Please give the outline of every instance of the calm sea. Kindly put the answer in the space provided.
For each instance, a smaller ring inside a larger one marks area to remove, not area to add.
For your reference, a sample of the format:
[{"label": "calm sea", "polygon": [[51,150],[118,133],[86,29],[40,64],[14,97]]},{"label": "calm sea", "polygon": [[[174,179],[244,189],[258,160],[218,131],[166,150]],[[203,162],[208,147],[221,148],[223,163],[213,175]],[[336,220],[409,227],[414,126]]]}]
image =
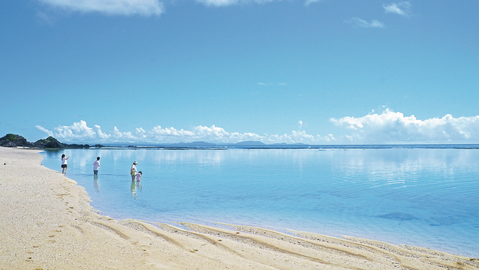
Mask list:
[{"label": "calm sea", "polygon": [[[310,149],[273,149],[253,150],[241,149],[219,150],[121,150],[111,149],[67,150],[59,152],[44,152],[43,165],[61,172],[61,154],[69,155],[67,176],[85,188],[92,200],[91,205],[103,214],[118,219],[131,218],[160,223],[191,222],[209,225],[216,222],[262,227],[284,232],[289,229],[309,231],[334,236],[348,235],[373,239],[396,244],[414,245],[472,257],[479,257],[479,149],[339,149],[326,150]],[[129,173],[131,165],[136,160],[143,175],[141,184],[132,183]],[[101,157],[101,166],[98,177],[93,176],[93,163],[97,156]]]}]

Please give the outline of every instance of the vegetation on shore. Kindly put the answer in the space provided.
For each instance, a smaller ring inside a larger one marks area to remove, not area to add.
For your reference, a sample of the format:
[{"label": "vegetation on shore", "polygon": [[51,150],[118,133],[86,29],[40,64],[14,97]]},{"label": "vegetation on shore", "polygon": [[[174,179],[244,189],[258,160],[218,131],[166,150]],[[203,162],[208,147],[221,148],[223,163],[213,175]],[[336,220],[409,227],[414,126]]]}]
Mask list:
[{"label": "vegetation on shore", "polygon": [[[59,142],[58,140],[51,136],[45,139],[40,139],[33,143],[28,141],[22,136],[14,134],[6,134],[4,137],[0,138],[0,146],[5,147],[28,147],[44,149],[87,149],[91,146],[87,144],[68,144]],[[94,147],[101,147],[103,146],[98,144]]]}]

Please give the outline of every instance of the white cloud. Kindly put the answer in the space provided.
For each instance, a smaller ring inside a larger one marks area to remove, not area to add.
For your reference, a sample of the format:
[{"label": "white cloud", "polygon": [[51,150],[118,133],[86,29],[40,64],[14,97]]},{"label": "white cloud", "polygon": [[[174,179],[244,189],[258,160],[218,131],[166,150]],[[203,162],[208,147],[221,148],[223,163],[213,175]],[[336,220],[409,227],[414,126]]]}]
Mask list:
[{"label": "white cloud", "polygon": [[304,5],[307,6],[308,6],[314,3],[320,2],[323,0],[306,0]]},{"label": "white cloud", "polygon": [[[85,13],[96,12],[111,15],[124,15],[129,16],[133,15],[152,16],[159,16],[165,12],[165,8],[164,3],[159,0],[36,0],[48,7],[73,12],[80,12]],[[252,3],[263,4],[282,0],[194,0],[197,2],[210,7],[223,7],[235,5]],[[43,20],[51,24],[52,18],[44,12],[40,12],[36,16]],[[309,6],[310,4],[323,1],[321,0],[305,0],[305,6]]]},{"label": "white cloud", "polygon": [[350,24],[355,27],[368,28],[384,28],[385,26],[384,24],[376,20],[372,20],[371,22],[367,22],[367,21],[357,17],[353,17],[352,19],[348,20],[345,21],[345,22]]},{"label": "white cloud", "polygon": [[143,16],[160,15],[164,12],[164,8],[163,3],[156,0],[37,0],[40,2],[52,8],[57,8],[69,11],[86,13],[91,12],[96,12],[111,15],[141,15]]},{"label": "white cloud", "polygon": [[[96,125],[94,125],[94,131],[97,136],[101,139],[107,139],[111,136],[107,134],[102,132],[100,126]],[[85,123],[86,126],[86,123],[87,122],[81,121]]]},{"label": "white cloud", "polygon": [[351,117],[346,117],[338,119],[331,119],[332,122],[338,126],[343,126],[353,132],[345,137],[351,142],[358,143],[456,143],[474,143],[479,141],[479,116],[454,118],[449,114],[441,118],[435,118],[423,120],[419,120],[413,115],[409,116],[405,116],[401,113],[387,109],[381,114],[370,114],[359,118]]},{"label": "white cloud", "polygon": [[44,132],[49,136],[53,136],[56,138],[61,138],[71,140],[89,140],[93,139],[106,140],[110,138],[110,135],[102,132],[100,126],[96,125],[92,128],[88,127],[85,121],[77,122],[70,126],[60,126],[54,129],[54,131],[50,131],[42,127],[37,125],[36,128]]},{"label": "white cloud", "polygon": [[43,132],[47,134],[47,136],[54,136],[53,132],[50,131],[38,125],[37,124],[36,128]]},{"label": "white cloud", "polygon": [[[36,0],[47,7],[64,10],[70,12],[79,12],[86,13],[95,12],[110,15],[122,15],[129,16],[133,15],[150,16],[159,16],[165,12],[165,8],[164,3],[159,0]],[[197,2],[209,7],[224,7],[228,6],[253,3],[263,4],[282,0],[194,0]],[[40,12],[36,15],[39,19],[44,20],[48,23],[51,23],[52,18],[44,12]],[[310,4],[323,1],[321,0],[305,0],[305,6],[309,6]]]},{"label": "white cloud", "polygon": [[214,126],[209,127],[203,126],[198,126],[190,130],[170,128],[164,128],[160,126],[154,127],[150,131],[146,131],[142,128],[136,128],[134,132],[122,132],[115,126],[110,135],[102,131],[100,126],[96,125],[92,128],[88,127],[85,121],[74,122],[71,126],[61,126],[54,128],[52,131],[40,126],[35,127],[48,135],[52,136],[63,142],[98,143],[112,143],[116,142],[123,143],[170,143],[200,141],[205,141],[215,143],[235,143],[243,141],[260,141],[268,144],[277,143],[297,143],[322,144],[334,141],[334,137],[331,135],[324,137],[317,135],[315,136],[308,134],[304,131],[294,131],[290,134],[278,135],[260,135],[253,133],[246,133],[230,132],[226,131],[222,128]]},{"label": "white cloud", "polygon": [[48,14],[41,11],[37,12],[37,19],[41,20],[40,21],[49,25],[52,26],[55,24],[55,21],[53,17]]},{"label": "white cloud", "polygon": [[408,2],[402,2],[398,3],[392,3],[388,5],[383,5],[384,10],[385,8],[385,13],[392,13],[404,16],[408,16],[410,14],[410,10],[411,4]]},{"label": "white cloud", "polygon": [[230,5],[243,4],[253,3],[262,4],[272,2],[278,0],[195,0],[198,2],[203,4],[207,6],[219,7],[232,6]]},{"label": "white cloud", "polygon": [[380,114],[373,113],[360,117],[345,117],[338,119],[330,119],[336,126],[341,127],[346,131],[345,135],[337,136],[330,134],[325,136],[309,134],[301,128],[307,124],[298,120],[299,130],[286,134],[261,135],[253,133],[246,133],[230,132],[214,125],[210,127],[204,126],[198,126],[188,130],[157,126],[148,131],[138,127],[133,131],[121,131],[115,126],[111,132],[103,132],[99,125],[89,127],[85,121],[76,122],[69,126],[58,126],[51,131],[39,125],[35,127],[49,136],[53,136],[62,142],[93,143],[101,143],[105,144],[112,143],[171,143],[201,141],[216,143],[235,143],[243,141],[259,141],[267,144],[282,143],[329,144],[370,144],[393,143],[479,143],[479,116],[455,118],[448,114],[441,118],[435,118],[420,120],[413,115],[405,116],[401,113],[387,109]]},{"label": "white cloud", "polygon": [[263,86],[285,86],[288,84],[283,82],[281,83],[268,83],[258,82],[258,85]]},{"label": "white cloud", "polygon": [[203,4],[207,6],[221,7],[222,6],[228,6],[236,4],[240,1],[236,0],[195,0],[198,2]]}]

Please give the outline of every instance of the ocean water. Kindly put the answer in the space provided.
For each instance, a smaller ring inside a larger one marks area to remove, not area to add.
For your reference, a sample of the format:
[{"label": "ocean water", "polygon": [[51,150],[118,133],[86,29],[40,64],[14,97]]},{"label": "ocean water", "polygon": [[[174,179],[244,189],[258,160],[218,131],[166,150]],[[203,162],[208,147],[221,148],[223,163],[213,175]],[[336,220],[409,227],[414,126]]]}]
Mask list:
[{"label": "ocean water", "polygon": [[[471,257],[479,257],[479,149],[344,149],[339,148],[330,150],[308,149],[279,149],[181,150],[126,150],[108,149],[66,150],[58,152],[45,151],[43,165],[61,172],[61,154],[69,155],[67,176],[85,188],[92,200],[91,205],[103,214],[118,219],[131,218],[160,223],[191,222],[210,225],[217,222],[221,223],[256,226],[289,233],[288,229],[308,231],[339,237],[345,235],[368,238],[396,244],[414,245]],[[138,161],[137,169],[143,172],[142,182],[132,183],[129,172],[134,159]],[[93,176],[93,163],[97,156],[101,157],[101,168],[97,177]]]}]

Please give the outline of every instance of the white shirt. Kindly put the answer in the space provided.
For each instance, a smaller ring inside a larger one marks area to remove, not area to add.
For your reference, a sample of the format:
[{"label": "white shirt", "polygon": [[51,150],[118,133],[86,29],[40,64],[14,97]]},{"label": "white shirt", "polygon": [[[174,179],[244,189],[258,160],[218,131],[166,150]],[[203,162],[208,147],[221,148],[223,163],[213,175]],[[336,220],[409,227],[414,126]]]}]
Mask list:
[{"label": "white shirt", "polygon": [[99,160],[96,160],[93,164],[93,170],[98,170],[100,166],[100,164]]}]

